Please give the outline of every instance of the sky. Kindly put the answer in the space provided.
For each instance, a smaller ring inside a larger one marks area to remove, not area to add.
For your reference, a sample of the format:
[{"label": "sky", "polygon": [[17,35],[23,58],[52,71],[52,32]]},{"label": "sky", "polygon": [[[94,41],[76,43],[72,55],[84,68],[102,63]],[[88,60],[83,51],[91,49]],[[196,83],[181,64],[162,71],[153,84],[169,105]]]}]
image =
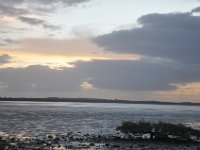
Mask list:
[{"label": "sky", "polygon": [[133,100],[151,100],[181,102],[200,102],[200,5],[199,0],[102,0],[0,0],[0,97],[82,97]]}]

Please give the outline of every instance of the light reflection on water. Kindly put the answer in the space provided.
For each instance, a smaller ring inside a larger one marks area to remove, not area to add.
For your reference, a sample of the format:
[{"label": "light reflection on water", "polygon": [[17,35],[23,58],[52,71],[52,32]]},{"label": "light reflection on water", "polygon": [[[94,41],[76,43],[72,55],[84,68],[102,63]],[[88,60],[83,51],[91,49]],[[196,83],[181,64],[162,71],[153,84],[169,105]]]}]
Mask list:
[{"label": "light reflection on water", "polygon": [[24,132],[32,134],[45,133],[43,134],[54,133],[63,133],[71,131],[74,132],[80,131],[86,133],[98,133],[102,131],[104,133],[111,133],[115,131],[116,126],[121,124],[122,121],[137,121],[141,120],[154,121],[162,121],[176,123],[184,123],[191,126],[195,128],[200,128],[200,111],[199,106],[189,106],[155,105],[133,104],[115,104],[93,103],[66,103],[62,102],[56,103],[40,102],[42,103],[32,102],[0,102],[0,131],[8,133],[17,133]]}]

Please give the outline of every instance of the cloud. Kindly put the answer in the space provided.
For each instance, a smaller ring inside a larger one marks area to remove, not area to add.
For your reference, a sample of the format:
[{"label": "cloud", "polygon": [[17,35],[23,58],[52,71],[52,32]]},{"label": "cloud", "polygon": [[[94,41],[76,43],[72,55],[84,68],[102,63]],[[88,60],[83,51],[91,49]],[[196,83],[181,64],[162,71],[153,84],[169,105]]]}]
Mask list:
[{"label": "cloud", "polygon": [[[47,23],[46,21],[49,15],[55,12],[55,10],[59,9],[61,7],[66,7],[75,6],[82,3],[90,1],[88,0],[5,0],[0,0],[0,17],[4,17],[6,16],[15,18],[23,22],[33,25],[41,25],[46,29],[54,30],[61,29],[57,26],[55,26]],[[39,19],[28,17],[26,16],[36,16],[40,18],[41,19]]]},{"label": "cloud", "polygon": [[9,63],[12,57],[7,54],[2,54],[4,55],[0,55],[0,64],[4,64]]},{"label": "cloud", "polygon": [[[0,47],[12,46],[13,45],[18,43],[18,40],[13,36],[9,36],[9,34],[12,34],[12,31],[7,30],[9,31],[6,30],[4,31],[0,31],[1,36],[0,37]],[[5,52],[8,54],[10,53]]]},{"label": "cloud", "polygon": [[6,0],[6,3],[5,0],[0,0],[0,13],[1,15],[16,16],[27,14],[37,14],[38,12],[39,11],[48,13],[53,12],[53,10],[62,6],[63,7],[73,6],[82,3],[90,1],[88,0]]},{"label": "cloud", "polygon": [[109,90],[132,91],[165,91],[170,90],[177,89],[177,85],[190,83],[195,82],[200,82],[200,70],[198,69],[200,66],[192,65],[188,65],[177,63],[156,62],[134,61],[128,61],[94,60],[96,61],[84,62],[82,61],[74,63],[76,67],[72,68],[62,68],[62,70],[52,69],[48,67],[39,65],[30,66],[23,68],[4,68],[0,69],[0,82],[6,84],[6,91],[13,92],[21,92],[30,91],[34,92],[39,95],[39,93],[60,92],[77,92],[83,89],[87,91],[92,90],[96,91],[101,90]]},{"label": "cloud", "polygon": [[66,68],[63,70],[49,69],[51,68],[43,66],[37,65],[33,66],[29,66],[25,68],[7,68],[1,69],[0,74],[0,79],[1,83],[3,83],[7,85],[6,91],[15,92],[31,91],[38,92],[49,92],[68,91],[75,90],[79,88],[82,81],[80,79],[80,74],[76,75],[75,71],[71,70],[70,68]]},{"label": "cloud", "polygon": [[0,82],[0,90],[5,90],[8,86],[6,83],[2,82]]},{"label": "cloud", "polygon": [[43,4],[50,4],[61,3],[66,5],[67,6],[71,6],[82,3],[90,1],[88,0],[36,0],[38,3]]},{"label": "cloud", "polygon": [[200,7],[198,7],[194,9],[191,11],[194,13],[200,13]]},{"label": "cloud", "polygon": [[15,44],[19,41],[13,39],[5,38],[0,38],[0,46],[5,47],[3,46],[8,46],[14,44]]},{"label": "cloud", "polygon": [[136,91],[151,91],[170,90],[178,88],[172,83],[179,83],[184,84],[182,83],[199,82],[200,80],[200,75],[199,66],[193,65],[188,65],[177,63],[168,62],[168,63],[160,61],[161,62],[138,61],[118,61],[120,60],[113,61],[107,60],[109,61],[100,61],[96,60],[88,63],[82,62],[76,64],[77,68],[76,69],[82,73],[86,74],[88,79],[89,77],[93,78],[89,82],[97,88],[104,89],[108,89]]},{"label": "cloud", "polygon": [[26,39],[20,40],[18,42],[12,50],[10,49],[6,51],[12,52],[13,50],[16,52],[30,54],[28,53],[33,53],[37,55],[47,55],[47,56],[51,55],[62,56],[66,58],[66,57],[70,59],[81,60],[102,59],[117,59],[119,60],[124,59],[135,60],[139,59],[138,56],[117,54],[111,52],[103,51],[103,49],[99,47],[94,43],[87,39],[65,39],[45,38],[30,38]]},{"label": "cloud", "polygon": [[87,82],[82,82],[80,85],[82,89],[86,90],[90,90],[94,89],[93,85],[91,83]]},{"label": "cloud", "polygon": [[[134,28],[129,30],[125,30],[117,31],[107,34],[99,36],[93,39],[93,41],[106,50],[121,53],[129,53],[136,54],[153,57],[159,57],[185,63],[190,63],[199,64],[200,62],[199,55],[200,57],[200,49],[199,51],[200,43],[199,41],[200,37],[200,16],[196,16],[192,15],[192,11],[187,13],[180,13],[158,14],[151,14],[145,15],[139,18],[138,23],[142,26],[139,28]],[[194,9],[193,11],[198,11]]]},{"label": "cloud", "polygon": [[45,54],[49,55],[50,54],[59,55],[72,56],[76,56],[80,57],[81,56],[86,57],[92,55],[98,55],[94,53],[102,52],[101,51],[102,49],[96,46],[96,44],[86,39],[63,39],[45,38],[31,38],[27,39],[24,39],[20,41],[19,41],[18,45],[16,45],[15,51],[30,52],[38,54]]},{"label": "cloud", "polygon": [[44,21],[40,19],[33,18],[25,17],[22,16],[17,18],[23,22],[33,25],[39,25],[44,23]]},{"label": "cloud", "polygon": [[40,5],[44,5],[49,4],[49,5],[56,4],[65,4],[66,6],[70,6],[86,2],[90,1],[88,0],[30,0],[32,1],[28,0],[6,0],[6,4],[4,0],[0,0],[1,3],[7,6],[19,6],[23,4],[23,5],[27,4],[26,5],[36,4]]},{"label": "cloud", "polygon": [[[24,67],[30,65],[46,65],[50,67],[51,68],[59,68],[73,66],[71,63],[82,60],[83,61],[100,60],[130,60],[135,61],[140,59],[138,56],[134,55],[127,55],[114,53],[105,51],[94,43],[87,39],[67,39],[45,38],[29,38],[27,39],[18,40],[13,44],[11,40],[10,43],[8,43],[2,42],[3,43],[5,47],[0,49],[0,50],[3,55],[5,53],[13,56],[15,60],[11,63],[4,66],[5,67]],[[0,43],[1,44],[1,40]]]},{"label": "cloud", "polygon": [[[0,15],[13,16],[17,16],[27,14],[29,14],[29,11],[25,9],[12,7],[11,6],[7,6],[0,4]],[[5,3],[5,1],[3,2],[0,1],[0,3]]]},{"label": "cloud", "polygon": [[40,25],[45,28],[48,29],[55,30],[60,29],[60,27],[52,25],[45,23],[47,22],[41,19],[27,17],[21,16],[17,18],[19,19],[19,20],[25,23],[32,25]]}]

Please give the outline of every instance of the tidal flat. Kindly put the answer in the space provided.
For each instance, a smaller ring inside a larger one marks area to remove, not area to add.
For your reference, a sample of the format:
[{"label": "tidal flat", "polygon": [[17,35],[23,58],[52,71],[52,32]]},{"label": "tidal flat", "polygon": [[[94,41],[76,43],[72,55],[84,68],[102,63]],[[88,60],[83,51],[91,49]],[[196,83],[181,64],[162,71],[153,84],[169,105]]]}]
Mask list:
[{"label": "tidal flat", "polygon": [[151,105],[141,104],[107,104],[101,103],[97,104],[89,103],[66,103],[58,102],[60,103],[36,102],[0,102],[0,132],[2,133],[0,137],[1,149],[10,150],[16,149],[23,150],[35,149],[39,150],[68,149],[103,149],[107,150],[116,149],[173,149],[177,150],[182,149],[189,150],[187,149],[195,150],[199,149],[199,144],[195,143],[185,143],[149,141],[137,140],[135,141],[115,139],[118,135],[115,128],[125,121],[140,121],[140,120],[156,122],[160,121],[174,123],[182,123],[187,126],[197,129],[200,129],[200,106],[194,106]]}]

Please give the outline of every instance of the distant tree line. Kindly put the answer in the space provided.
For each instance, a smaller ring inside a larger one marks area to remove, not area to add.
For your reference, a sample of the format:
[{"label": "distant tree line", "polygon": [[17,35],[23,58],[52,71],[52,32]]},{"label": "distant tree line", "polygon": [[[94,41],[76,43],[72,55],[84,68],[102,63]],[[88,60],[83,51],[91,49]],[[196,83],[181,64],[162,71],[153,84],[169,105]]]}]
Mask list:
[{"label": "distant tree line", "polygon": [[117,103],[134,104],[146,104],[163,105],[181,105],[200,106],[200,103],[183,102],[181,103],[169,102],[151,101],[136,101],[126,100],[122,100],[114,99],[116,100],[107,99],[89,98],[64,98],[56,97],[38,98],[28,98],[20,97],[22,98],[5,97],[0,97],[0,101],[25,101],[42,102],[80,102],[97,103]]}]

